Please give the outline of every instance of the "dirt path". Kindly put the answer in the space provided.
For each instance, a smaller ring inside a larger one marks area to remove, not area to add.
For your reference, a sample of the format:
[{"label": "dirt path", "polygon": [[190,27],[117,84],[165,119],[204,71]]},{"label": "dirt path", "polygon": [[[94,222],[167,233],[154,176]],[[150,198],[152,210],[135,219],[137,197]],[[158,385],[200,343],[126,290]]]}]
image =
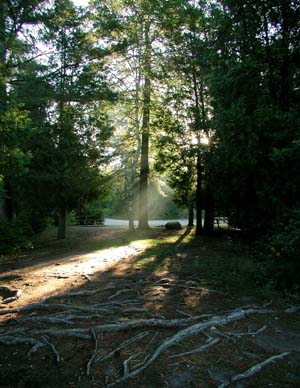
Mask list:
[{"label": "dirt path", "polygon": [[[122,259],[127,259],[141,251],[138,244],[130,246],[126,245],[126,241],[121,237],[127,233],[123,228],[106,229],[94,227],[73,227],[69,229],[68,233],[75,242],[75,246],[79,238],[91,243],[100,242],[112,242],[112,246],[108,248],[93,249],[90,253],[88,248],[73,248],[61,253],[59,248],[53,251],[45,249],[41,249],[31,254],[24,255],[17,257],[2,258],[0,264],[0,279],[2,290],[0,287],[0,303],[2,301],[2,305],[0,305],[0,312],[5,306],[5,299],[13,296],[15,290],[20,290],[21,297],[16,299],[13,304],[9,303],[9,306],[13,308],[20,308],[31,303],[37,302],[43,298],[65,292],[73,288],[80,287],[91,281],[98,273],[102,273]],[[49,242],[53,241],[52,234]],[[113,246],[118,243],[121,246]]]},{"label": "dirt path", "polygon": [[[71,232],[71,248],[59,247],[54,251],[43,248],[31,255],[2,259],[0,266],[2,293],[0,339],[0,386],[4,388],[13,387],[56,387],[103,387],[116,385],[130,387],[223,387],[227,386],[252,387],[300,387],[300,315],[297,309],[276,299],[263,298],[239,278],[238,268],[241,256],[232,253],[232,248],[225,239],[195,239],[190,229],[171,233],[157,229],[145,234],[128,235],[124,230],[93,228],[74,228]],[[4,303],[5,299],[14,296],[8,291],[23,290],[18,299]]]},{"label": "dirt path", "polygon": [[1,274],[0,280],[12,289],[18,289],[23,291],[21,297],[17,299],[13,305],[14,308],[20,308],[30,303],[37,302],[43,298],[65,292],[75,287],[79,287],[84,286],[87,282],[91,282],[93,277],[99,272],[106,271],[112,266],[117,264],[119,260],[130,257],[136,253],[135,249],[126,245],[121,247],[106,249],[85,254],[80,253],[69,255],[65,255],[58,257],[51,263],[47,262],[29,265],[24,268],[19,268],[12,270],[7,270]]}]

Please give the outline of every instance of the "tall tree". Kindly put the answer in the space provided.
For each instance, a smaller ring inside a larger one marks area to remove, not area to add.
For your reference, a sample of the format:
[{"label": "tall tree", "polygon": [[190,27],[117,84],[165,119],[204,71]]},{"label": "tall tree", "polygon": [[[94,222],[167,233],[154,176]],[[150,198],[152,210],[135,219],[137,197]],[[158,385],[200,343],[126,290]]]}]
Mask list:
[{"label": "tall tree", "polygon": [[272,222],[280,219],[289,207],[299,206],[299,176],[297,172],[299,160],[296,156],[297,142],[299,135],[299,114],[296,107],[299,102],[299,60],[299,47],[296,42],[299,35],[299,9],[293,1],[259,1],[242,3],[238,1],[225,1],[214,4],[212,25],[213,57],[213,68],[211,88],[215,113],[215,122],[217,147],[215,156],[215,183],[223,188],[219,192],[219,200],[231,215],[233,223],[245,229],[258,230],[267,230]]},{"label": "tall tree", "polygon": [[143,99],[143,115],[141,133],[141,151],[140,174],[139,204],[139,229],[145,229],[149,228],[148,219],[148,188],[149,166],[149,136],[150,114],[151,92],[151,53],[152,49],[151,47],[150,30],[151,24],[149,18],[145,14],[144,29],[144,49],[143,72],[144,76]]},{"label": "tall tree", "polygon": [[[151,134],[151,102],[153,93],[154,81],[155,44],[158,35],[157,31],[158,27],[156,14],[157,4],[146,0],[139,1],[122,1],[118,2],[110,1],[105,2],[106,5],[117,18],[121,26],[118,37],[120,41],[126,41],[126,46],[122,54],[127,66],[127,81],[123,80],[123,85],[118,87],[122,90],[123,97],[125,89],[127,104],[130,100],[135,103],[132,112],[136,137],[136,143],[137,151],[140,151],[139,180],[139,221],[138,226],[141,230],[149,228],[148,221],[148,185],[150,168],[149,167],[149,153]],[[135,164],[133,164],[132,175],[132,184],[135,180]],[[128,198],[128,203],[132,202],[133,196],[130,194]],[[135,80],[135,85],[130,89],[131,80]],[[132,215],[130,211],[130,226],[132,229]],[[124,75],[124,62],[121,71]],[[96,0],[93,4],[100,4]],[[129,185],[133,188],[133,184]],[[128,206],[132,208],[131,204]]]},{"label": "tall tree", "polygon": [[114,98],[103,78],[103,61],[98,55],[95,59],[93,36],[91,32],[85,28],[87,22],[86,15],[74,7],[72,2],[65,0],[55,0],[53,8],[47,10],[46,28],[44,34],[44,42],[53,53],[49,58],[49,71],[46,75],[52,87],[52,102],[46,130],[49,137],[49,142],[45,144],[46,148],[45,153],[39,153],[40,164],[50,178],[45,182],[51,188],[50,205],[58,210],[59,218],[58,238],[65,238],[65,224],[66,212],[90,199],[96,197],[100,188],[99,179],[99,162],[103,156],[103,144],[110,133],[104,108],[100,109],[104,100],[109,100]]},{"label": "tall tree", "polygon": [[186,117],[182,114],[184,107],[180,104],[177,108],[180,112],[177,111],[175,115],[169,109],[167,104],[160,107],[162,108],[154,112],[154,119],[153,124],[158,130],[154,140],[156,162],[155,167],[158,172],[166,174],[167,182],[174,191],[174,202],[181,208],[186,208],[188,211],[188,224],[190,227],[194,226],[194,216],[196,189],[197,170],[196,163],[196,158],[197,150],[193,141],[193,135],[184,124],[186,123]]},{"label": "tall tree", "polygon": [[[174,101],[182,100],[182,105],[181,109],[186,112],[185,124],[186,130],[194,134],[188,138],[193,140],[190,147],[196,149],[195,160],[197,175],[196,194],[195,199],[197,212],[196,233],[198,234],[202,233],[202,211],[204,208],[204,204],[209,204],[209,201],[204,201],[205,176],[203,146],[203,137],[210,132],[210,126],[211,106],[208,91],[209,68],[208,65],[208,41],[206,21],[206,7],[204,2],[186,2],[175,0],[165,6],[164,17],[160,18],[166,39],[166,57],[169,63],[164,65],[164,76],[167,77],[170,72],[174,78],[179,80],[171,85],[175,91],[173,100],[169,95],[169,106],[173,106],[170,110],[174,110]],[[206,229],[210,228],[211,222],[206,222]],[[209,212],[204,213],[210,217]]]},{"label": "tall tree", "polygon": [[14,1],[14,2],[3,0],[0,5],[0,185],[2,189],[0,200],[1,208],[0,214],[7,220],[12,220],[16,215],[16,192],[15,181],[24,171],[24,166],[28,158],[22,150],[22,146],[23,142],[22,137],[26,132],[28,123],[27,114],[22,105],[23,101],[17,99],[14,93],[14,83],[18,75],[23,64],[27,62],[34,51],[34,37],[30,33],[30,29],[39,21],[39,5],[44,2],[40,0],[32,0],[25,3],[21,1]]}]

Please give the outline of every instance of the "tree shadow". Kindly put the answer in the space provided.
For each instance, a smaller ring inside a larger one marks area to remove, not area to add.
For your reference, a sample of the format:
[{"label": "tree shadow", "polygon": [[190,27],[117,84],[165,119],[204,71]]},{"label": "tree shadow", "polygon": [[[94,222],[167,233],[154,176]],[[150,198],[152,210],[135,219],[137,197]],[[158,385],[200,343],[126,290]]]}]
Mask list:
[{"label": "tree shadow", "polygon": [[[74,285],[66,292],[50,297],[39,305],[33,306],[10,315],[10,319],[1,326],[8,330],[10,335],[25,335],[38,341],[44,338],[53,346],[44,346],[28,356],[28,344],[18,344],[11,353],[15,356],[7,356],[15,372],[14,376],[8,374],[8,368],[4,368],[1,373],[12,386],[16,386],[21,377],[31,382],[32,386],[56,386],[57,388],[70,386],[70,382],[78,381],[76,387],[92,387],[95,380],[99,386],[106,386],[107,375],[111,382],[116,374],[122,374],[123,361],[130,356],[129,350],[125,347],[115,352],[109,360],[95,366],[92,380],[86,376],[87,364],[94,354],[104,356],[141,331],[144,337],[135,344],[133,351],[137,354],[150,347],[150,343],[158,344],[167,336],[173,333],[175,329],[130,329],[120,332],[103,332],[96,337],[94,329],[99,325],[112,325],[141,320],[185,318],[205,313],[218,313],[237,306],[228,291],[225,280],[232,268],[227,264],[234,261],[224,239],[199,237],[195,236],[193,228],[180,231],[168,231],[162,230],[150,232],[150,237],[155,237],[155,243],[129,258],[124,258],[108,268],[94,272],[92,279],[78,286]],[[162,356],[161,361],[145,372],[140,381],[141,386],[161,386],[160,373],[168,369],[170,374],[170,360]],[[82,338],[73,338],[66,335],[67,331],[73,329],[84,334]],[[149,234],[137,232],[130,241],[137,242],[146,238]],[[63,361],[63,367],[58,368],[57,355],[53,350],[54,345]],[[136,387],[136,382],[128,382],[127,387]],[[0,345],[0,351],[5,352],[3,345]],[[96,354],[94,346],[99,346]],[[64,335],[58,333],[63,330]]]}]

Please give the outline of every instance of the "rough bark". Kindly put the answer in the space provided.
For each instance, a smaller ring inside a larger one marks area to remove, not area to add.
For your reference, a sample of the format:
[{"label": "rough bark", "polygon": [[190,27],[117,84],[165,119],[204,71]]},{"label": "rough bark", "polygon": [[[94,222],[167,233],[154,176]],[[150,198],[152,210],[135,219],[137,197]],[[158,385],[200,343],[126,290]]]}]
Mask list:
[{"label": "rough bark", "polygon": [[289,2],[283,1],[281,5],[282,23],[281,32],[282,36],[281,45],[282,60],[280,70],[281,81],[280,90],[280,104],[283,111],[289,111],[290,105],[290,77],[289,70],[290,66],[289,49],[289,21],[290,15]]},{"label": "rough bark", "polygon": [[197,155],[197,178],[196,199],[196,235],[200,235],[201,234],[203,229],[202,226],[202,166],[200,144],[198,144]]},{"label": "rough bark", "polygon": [[143,111],[142,130],[141,153],[140,179],[139,196],[139,229],[149,229],[148,218],[148,187],[149,165],[149,129],[150,113],[151,91],[151,81],[150,77],[151,63],[151,52],[150,29],[150,22],[146,19],[145,26],[145,47],[144,70],[144,79],[143,102]]},{"label": "rough bark", "polygon": [[58,225],[57,238],[60,239],[64,239],[66,236],[66,210],[64,206],[62,206],[59,210],[59,220]]},{"label": "rough bark", "polygon": [[206,188],[205,208],[204,230],[204,232],[207,234],[211,233],[214,229],[214,203],[213,196],[212,192],[209,187],[209,186],[208,182]]},{"label": "rough bark", "polygon": [[134,230],[134,208],[133,204],[134,200],[134,190],[136,182],[136,174],[140,153],[141,155],[141,149],[140,126],[139,114],[140,108],[140,101],[141,79],[140,52],[139,55],[138,64],[135,73],[135,91],[134,114],[134,128],[137,145],[134,155],[131,167],[130,178],[129,190],[128,197],[128,212],[129,230],[132,231]]},{"label": "rough bark", "polygon": [[200,119],[200,104],[196,72],[194,66],[192,72],[192,78],[194,95],[195,101],[194,112],[194,125],[196,133],[198,139],[197,150],[197,174],[196,195],[196,235],[202,234],[202,155],[200,143],[201,120]]},{"label": "rough bark", "polygon": [[191,204],[189,208],[188,219],[188,225],[189,227],[193,227],[194,225],[194,206],[192,205]]},{"label": "rough bark", "polygon": [[[6,40],[7,42],[6,29],[7,4],[1,1],[0,6],[0,115],[4,115],[7,109],[8,96],[7,95],[7,61],[6,59],[7,53]],[[11,221],[14,217],[15,213],[12,198],[12,190],[11,186],[4,175],[3,184],[4,194],[0,194],[2,196],[0,205],[1,207],[0,216],[6,221]]]}]

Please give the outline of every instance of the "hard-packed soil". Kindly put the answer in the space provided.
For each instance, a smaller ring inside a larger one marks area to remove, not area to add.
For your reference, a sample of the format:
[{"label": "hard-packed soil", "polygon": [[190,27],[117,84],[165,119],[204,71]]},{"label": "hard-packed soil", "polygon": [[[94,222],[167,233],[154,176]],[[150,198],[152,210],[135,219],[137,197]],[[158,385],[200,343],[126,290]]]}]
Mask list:
[{"label": "hard-packed soil", "polygon": [[62,243],[57,243],[52,235],[44,237],[38,248],[24,254],[0,258],[0,388],[9,388],[124,387],[279,387],[300,387],[300,310],[294,301],[274,292],[261,292],[257,285],[245,281],[239,269],[245,254],[241,248],[237,250],[228,235],[220,235],[207,238],[194,236],[193,230],[167,231],[161,228],[130,234],[124,229],[99,227],[73,227],[68,230],[68,239]]}]

